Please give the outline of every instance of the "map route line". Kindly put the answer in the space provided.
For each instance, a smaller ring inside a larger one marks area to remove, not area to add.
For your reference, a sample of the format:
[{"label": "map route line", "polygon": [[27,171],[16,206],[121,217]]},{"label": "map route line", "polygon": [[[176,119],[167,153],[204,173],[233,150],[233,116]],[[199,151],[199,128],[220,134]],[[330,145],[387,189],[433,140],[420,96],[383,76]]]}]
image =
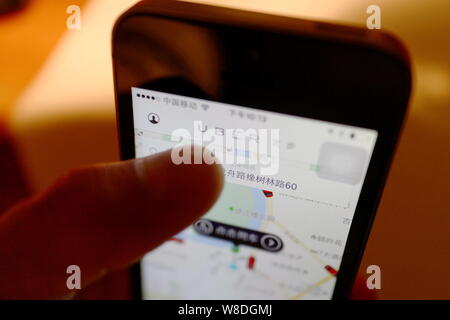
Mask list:
[{"label": "map route line", "polygon": [[278,288],[284,295],[284,296],[288,296],[287,292],[280,284],[280,283],[269,276],[265,273],[259,270],[255,270],[254,272],[260,276],[264,278],[264,279],[274,283]]},{"label": "map route line", "polygon": [[324,267],[329,264],[317,255],[311,252],[310,248],[309,248],[299,239],[293,234],[283,225],[277,220],[273,222],[279,227],[286,233],[287,233],[290,238],[298,245],[302,247],[308,254],[320,264]]},{"label": "map route line", "polygon": [[311,291],[315,288],[320,286],[332,279],[334,277],[331,275],[327,275],[327,276],[323,278],[317,282],[307,288],[306,290],[302,291],[291,297],[289,299],[293,300],[297,300],[299,299]]},{"label": "map route line", "polygon": [[263,222],[262,226],[261,226],[260,230],[264,232],[266,231],[268,222],[269,222],[267,218],[270,217],[274,217],[273,212],[273,204],[272,199],[268,198],[266,201],[267,208],[266,211],[266,218]]},{"label": "map route line", "polygon": [[299,196],[290,195],[288,194],[280,193],[281,196],[288,197],[298,200],[301,200],[309,202],[332,207],[343,209],[345,209],[345,210],[350,208],[350,201],[346,206],[338,205],[333,203],[316,200]]}]

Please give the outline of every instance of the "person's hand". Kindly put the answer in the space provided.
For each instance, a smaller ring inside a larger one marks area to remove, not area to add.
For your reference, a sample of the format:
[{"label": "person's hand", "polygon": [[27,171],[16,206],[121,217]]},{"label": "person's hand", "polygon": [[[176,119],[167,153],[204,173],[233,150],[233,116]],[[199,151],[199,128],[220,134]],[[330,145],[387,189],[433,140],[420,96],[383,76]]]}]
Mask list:
[{"label": "person's hand", "polygon": [[203,164],[173,165],[169,151],[151,157],[78,169],[61,178],[47,190],[15,206],[0,217],[0,299],[51,299],[68,298],[74,293],[66,287],[68,265],[78,265],[81,269],[82,288],[113,271],[128,267],[140,259],[143,255],[182,230],[208,211],[220,194],[223,183],[223,172],[221,166]]},{"label": "person's hand", "polygon": [[[169,151],[148,158],[78,169],[61,178],[47,190],[19,204],[0,216],[0,299],[55,299],[71,297],[74,293],[67,288],[67,266],[75,264],[81,267],[82,289],[111,272],[125,268],[135,263],[146,253],[186,227],[206,212],[219,196],[223,183],[223,173],[221,167],[216,165],[172,165]],[[357,278],[351,299],[372,299],[376,296],[365,285],[365,279]]]}]

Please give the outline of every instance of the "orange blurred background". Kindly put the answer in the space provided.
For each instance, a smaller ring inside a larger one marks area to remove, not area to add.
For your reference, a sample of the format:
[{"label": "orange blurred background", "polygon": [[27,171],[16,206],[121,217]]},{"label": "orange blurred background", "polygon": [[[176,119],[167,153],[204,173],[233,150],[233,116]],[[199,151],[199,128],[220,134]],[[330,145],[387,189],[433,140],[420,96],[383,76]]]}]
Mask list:
[{"label": "orange blurred background", "polygon": [[[0,209],[10,206],[11,202],[46,187],[59,175],[71,168],[91,163],[118,160],[110,50],[110,33],[115,18],[137,0],[30,0],[26,7],[20,11],[0,17],[0,121],[8,130],[0,130],[0,171],[3,177],[0,187],[0,192],[12,201],[1,200]],[[419,0],[379,0],[375,3],[381,7],[382,28],[394,32],[409,48],[412,56],[414,80],[410,110],[360,269],[360,277],[366,277],[365,271],[368,265],[375,264],[382,268],[382,289],[377,291],[377,297],[384,299],[450,299],[450,187],[449,183],[450,149],[450,40],[450,2],[446,0],[423,1]],[[366,8],[374,2],[363,0],[258,0],[211,0],[202,2],[311,19],[365,26],[367,15]],[[82,8],[82,30],[66,30],[67,7],[74,4]],[[22,174],[23,180],[18,177],[11,168]]]}]

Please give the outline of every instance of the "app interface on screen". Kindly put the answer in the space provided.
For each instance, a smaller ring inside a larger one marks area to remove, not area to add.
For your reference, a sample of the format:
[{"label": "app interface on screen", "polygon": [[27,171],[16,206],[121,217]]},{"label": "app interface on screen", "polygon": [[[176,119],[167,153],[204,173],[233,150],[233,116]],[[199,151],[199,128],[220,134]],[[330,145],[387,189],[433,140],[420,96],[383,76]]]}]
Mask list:
[{"label": "app interface on screen", "polygon": [[238,106],[132,87],[136,157],[143,157],[175,147],[193,143],[205,145],[224,164],[225,186],[217,202],[201,219],[145,256],[141,263],[143,299],[331,299],[350,227],[369,162],[377,137],[377,131],[261,110],[254,106]]}]

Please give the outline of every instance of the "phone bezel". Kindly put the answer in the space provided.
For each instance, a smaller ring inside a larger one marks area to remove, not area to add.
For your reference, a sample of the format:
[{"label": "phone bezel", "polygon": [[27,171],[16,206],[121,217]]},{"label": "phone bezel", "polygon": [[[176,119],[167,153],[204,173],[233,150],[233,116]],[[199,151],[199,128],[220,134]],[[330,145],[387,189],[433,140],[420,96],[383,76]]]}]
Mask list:
[{"label": "phone bezel", "polygon": [[[405,73],[405,94],[396,111],[386,110],[381,105],[378,113],[379,117],[374,118],[358,115],[358,109],[351,119],[338,119],[330,117],[318,110],[316,114],[309,114],[305,117],[378,130],[378,137],[363,185],[350,230],[340,267],[332,299],[341,299],[349,297],[375,215],[406,112],[410,92],[411,78],[408,53],[397,39],[386,33],[377,31],[369,35],[363,34],[359,28],[303,20],[198,4],[169,1],[144,1],[126,12],[117,22],[113,34],[113,56],[117,119],[121,156],[123,160],[135,157],[133,115],[131,103],[131,87],[138,87],[139,83],[127,83],[126,86],[130,88],[130,94],[119,94],[118,89],[119,76],[115,64],[115,36],[122,22],[135,16],[151,16],[206,25],[223,25],[265,31],[295,34],[319,39],[344,43],[369,50],[378,50],[398,61],[399,68],[403,68]],[[131,268],[135,298],[142,299],[141,288],[140,263]],[[306,116],[288,108],[280,112],[300,116]]]}]

